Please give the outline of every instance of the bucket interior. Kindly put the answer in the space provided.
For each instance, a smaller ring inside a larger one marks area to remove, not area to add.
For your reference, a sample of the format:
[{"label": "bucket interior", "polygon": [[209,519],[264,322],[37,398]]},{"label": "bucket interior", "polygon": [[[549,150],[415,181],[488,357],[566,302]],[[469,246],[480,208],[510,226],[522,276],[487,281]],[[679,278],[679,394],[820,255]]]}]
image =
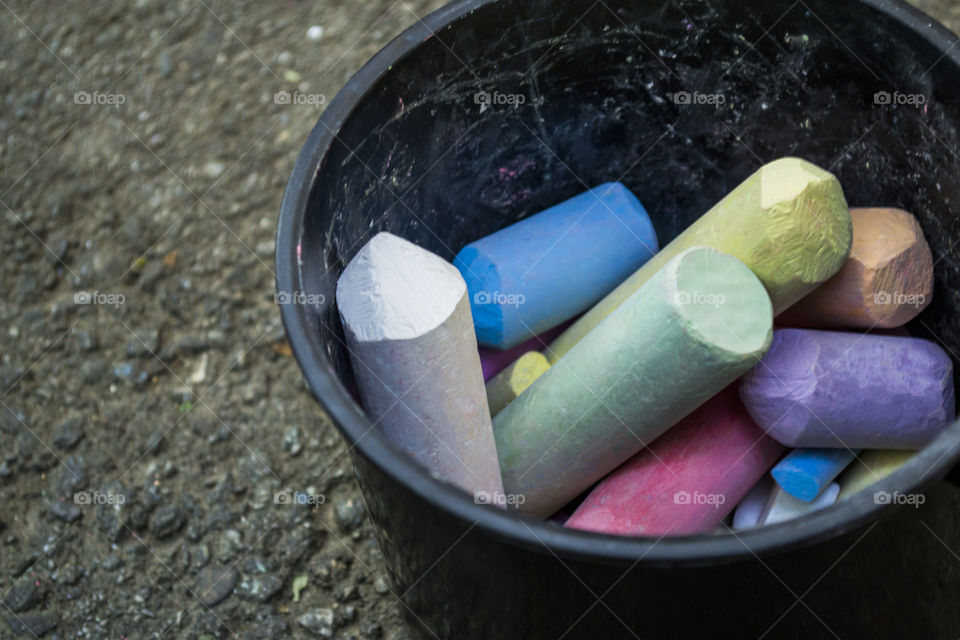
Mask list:
[{"label": "bucket interior", "polygon": [[[762,164],[783,156],[802,156],[837,175],[850,205],[903,207],[917,216],[934,255],[936,282],[933,302],[907,329],[944,347],[955,359],[960,350],[960,271],[955,250],[960,228],[954,209],[960,201],[960,67],[942,44],[908,28],[894,16],[868,3],[820,1],[675,2],[563,0],[500,0],[469,11],[414,46],[402,37],[390,47],[410,51],[384,68],[370,88],[349,86],[328,111],[349,108],[349,115],[317,126],[337,134],[316,169],[299,234],[301,257],[298,288],[325,299],[308,314],[311,336],[347,389],[355,387],[335,304],[335,281],[351,257],[379,230],[403,236],[449,260],[467,243],[604,182],[619,180],[636,194],[650,214],[662,247]],[[945,469],[955,456],[936,456]]]}]

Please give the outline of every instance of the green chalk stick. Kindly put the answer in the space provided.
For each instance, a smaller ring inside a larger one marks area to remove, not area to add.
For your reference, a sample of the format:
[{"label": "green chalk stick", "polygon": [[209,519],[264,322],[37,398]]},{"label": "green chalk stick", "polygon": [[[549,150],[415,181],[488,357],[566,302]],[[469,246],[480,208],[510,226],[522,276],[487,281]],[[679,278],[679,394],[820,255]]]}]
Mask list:
[{"label": "green chalk stick", "polygon": [[752,271],[737,259],[713,249],[699,247],[680,252],[494,419],[494,431],[506,493],[525,496],[518,509],[537,516],[549,516],[751,368],[764,355],[772,339],[772,304],[762,284]]},{"label": "green chalk stick", "polygon": [[836,273],[848,258],[852,241],[852,223],[841,186],[833,175],[802,159],[784,158],[765,165],[748,178],[558,337],[544,353],[553,364],[676,255],[693,246],[712,247],[738,258],[754,271],[767,289],[776,316]]},{"label": "green chalk stick", "polygon": [[524,354],[486,384],[486,392],[491,416],[495,416],[513,401],[551,366],[543,354],[537,351],[531,351]]}]

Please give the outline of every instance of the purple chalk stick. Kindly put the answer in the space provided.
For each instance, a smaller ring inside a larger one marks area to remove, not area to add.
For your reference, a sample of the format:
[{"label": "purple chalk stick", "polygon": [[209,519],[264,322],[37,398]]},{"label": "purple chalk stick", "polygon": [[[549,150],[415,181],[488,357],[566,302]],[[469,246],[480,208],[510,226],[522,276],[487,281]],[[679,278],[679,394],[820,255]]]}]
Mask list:
[{"label": "purple chalk stick", "polygon": [[486,383],[521,356],[530,351],[542,351],[549,345],[551,341],[563,332],[575,319],[571,319],[511,349],[503,351],[480,347],[479,350],[484,379]]},{"label": "purple chalk stick", "polygon": [[955,403],[951,360],[941,348],[932,342],[917,338],[796,329],[775,330],[771,348],[762,361],[742,379],[740,393],[746,407],[756,422],[778,441],[792,447],[919,449],[932,440],[954,417]]}]

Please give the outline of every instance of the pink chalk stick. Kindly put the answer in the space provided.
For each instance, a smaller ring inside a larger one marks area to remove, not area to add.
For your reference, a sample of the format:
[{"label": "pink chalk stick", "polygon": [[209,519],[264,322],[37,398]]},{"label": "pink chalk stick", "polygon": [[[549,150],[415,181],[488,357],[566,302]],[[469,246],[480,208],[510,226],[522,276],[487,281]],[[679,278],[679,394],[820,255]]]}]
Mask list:
[{"label": "pink chalk stick", "polygon": [[542,333],[511,349],[504,351],[483,348],[479,348],[482,369],[485,383],[491,379],[521,356],[530,351],[542,351],[577,318],[574,318]]},{"label": "pink chalk stick", "polygon": [[568,527],[620,535],[642,536],[685,535],[711,532],[732,510],[778,459],[785,449],[781,444],[766,436],[744,409],[737,394],[736,385],[732,385],[710,400],[601,481],[564,525]]}]

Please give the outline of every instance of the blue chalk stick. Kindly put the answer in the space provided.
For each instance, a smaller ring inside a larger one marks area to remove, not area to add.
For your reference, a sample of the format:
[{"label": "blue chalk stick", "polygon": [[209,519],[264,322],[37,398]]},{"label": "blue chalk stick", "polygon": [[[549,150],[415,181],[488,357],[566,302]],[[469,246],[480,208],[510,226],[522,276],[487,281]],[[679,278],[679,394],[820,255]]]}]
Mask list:
[{"label": "blue chalk stick", "polygon": [[454,261],[467,283],[478,342],[484,346],[497,349],[508,349],[583,312],[602,298],[659,251],[656,233],[645,209],[636,197],[620,183],[606,183],[463,247]]},{"label": "blue chalk stick", "polygon": [[812,502],[855,458],[859,454],[859,450],[816,448],[801,448],[792,451],[772,469],[771,475],[785,492],[805,502]]}]

